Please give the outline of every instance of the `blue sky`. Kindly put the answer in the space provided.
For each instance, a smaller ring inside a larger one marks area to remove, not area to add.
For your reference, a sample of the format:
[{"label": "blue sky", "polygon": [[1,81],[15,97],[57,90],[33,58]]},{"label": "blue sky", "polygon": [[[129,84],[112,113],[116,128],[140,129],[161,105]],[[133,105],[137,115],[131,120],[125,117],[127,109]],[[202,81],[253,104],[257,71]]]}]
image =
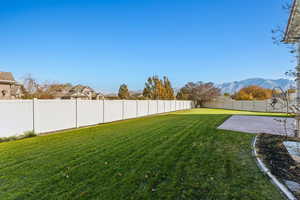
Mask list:
[{"label": "blue sky", "polygon": [[121,83],[127,83],[131,90],[142,89],[146,78],[152,75],[168,76],[175,87],[179,87],[190,81],[211,81],[218,83],[240,80],[253,77],[274,78],[282,78],[285,71],[293,68],[292,57],[284,46],[278,47],[272,43],[271,29],[279,25],[283,25],[286,19],[286,13],[281,9],[283,0],[118,0],[0,0],[0,71],[12,71],[18,79],[29,73],[39,80],[43,80],[87,84],[98,90],[106,92],[115,92]]}]

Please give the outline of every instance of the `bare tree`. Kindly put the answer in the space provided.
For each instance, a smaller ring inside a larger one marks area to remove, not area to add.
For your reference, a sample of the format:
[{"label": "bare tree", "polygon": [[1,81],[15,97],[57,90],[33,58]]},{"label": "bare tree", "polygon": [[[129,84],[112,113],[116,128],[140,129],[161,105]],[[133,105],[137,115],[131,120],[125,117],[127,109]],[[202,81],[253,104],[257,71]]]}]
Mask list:
[{"label": "bare tree", "polygon": [[67,91],[73,86],[69,83],[63,84],[55,82],[45,81],[44,83],[40,83],[34,78],[29,74],[23,77],[23,88],[24,98],[27,99],[37,98],[42,99],[53,99],[56,97],[60,97],[60,95],[63,95],[65,91]]},{"label": "bare tree", "polygon": [[[293,103],[291,96],[291,90],[286,90],[286,91],[279,87],[275,87],[272,92],[272,99],[270,104],[273,110],[274,111],[283,112],[281,111],[285,110],[286,116],[289,117],[294,117],[299,110],[299,109],[295,103]],[[295,127],[288,124],[288,122],[289,118],[275,118],[274,120],[282,124],[284,128],[286,137],[290,136],[289,132],[293,132],[295,129]],[[296,137],[296,132],[294,136]]]},{"label": "bare tree", "polygon": [[198,82],[194,83],[195,82],[189,82],[182,88],[181,89],[177,95],[178,98],[181,99],[191,100],[194,101],[196,106],[203,106],[203,104],[213,99],[218,96],[220,96],[220,89],[214,86],[214,84],[210,82],[206,83],[202,82]]},{"label": "bare tree", "polygon": [[31,74],[29,74],[25,75],[22,79],[23,79],[22,83],[23,82],[24,93],[24,98],[28,99],[33,98],[35,98],[35,94],[39,91],[39,85],[36,79],[31,76]]}]

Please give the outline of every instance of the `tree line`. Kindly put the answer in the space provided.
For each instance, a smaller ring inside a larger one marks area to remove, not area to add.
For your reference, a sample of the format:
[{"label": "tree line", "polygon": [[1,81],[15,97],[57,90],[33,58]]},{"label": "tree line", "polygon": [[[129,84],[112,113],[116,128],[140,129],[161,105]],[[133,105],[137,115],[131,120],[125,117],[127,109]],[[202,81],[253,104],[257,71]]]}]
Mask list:
[{"label": "tree line", "polygon": [[[197,105],[201,106],[222,94],[219,88],[215,87],[214,83],[210,82],[189,82],[179,89],[178,90],[174,89],[170,79],[165,75],[162,79],[158,76],[151,76],[146,80],[144,88],[141,92],[136,92],[130,91],[127,84],[122,84],[119,88],[117,95],[105,96],[106,99],[115,99],[138,100],[192,100]],[[67,89],[74,87],[69,83],[40,83],[29,75],[23,79],[23,84],[22,91],[24,99],[30,99],[34,98],[45,99],[50,99],[57,98],[58,95]],[[224,95],[236,100],[263,100],[272,98],[274,91],[270,89],[264,88],[256,85],[252,85],[243,88],[231,95],[226,93]],[[287,92],[291,93],[295,92],[292,88]]]},{"label": "tree line", "polygon": [[[139,100],[190,100],[194,101],[196,105],[202,105],[206,102],[211,100],[216,97],[220,95],[220,89],[216,88],[214,84],[210,82],[209,83],[199,82],[189,82],[178,90],[174,89],[172,84],[169,78],[165,76],[161,78],[158,76],[151,76],[146,80],[144,88],[141,92],[136,92],[130,91],[127,84],[120,85],[117,95],[109,95],[104,97],[107,99],[116,99]],[[34,78],[29,75],[23,78],[23,98],[28,99],[36,98],[43,99],[50,99],[57,98],[61,93],[69,88],[74,87],[69,83],[40,83]]]},{"label": "tree line", "polygon": [[162,80],[161,78],[160,80],[159,76],[152,76],[147,79],[143,92],[130,94],[130,92],[127,85],[126,84],[122,84],[119,89],[118,96],[121,99],[132,99],[136,98],[146,100],[174,100],[175,98],[175,93],[170,80],[165,75]]},{"label": "tree line", "polygon": [[[162,79],[158,76],[152,76],[147,79],[145,86],[142,93],[138,97],[139,99],[148,100],[176,100],[174,99],[183,100],[190,100],[194,101],[196,105],[202,106],[205,103],[220,95],[220,89],[216,87],[213,83],[209,82],[210,83],[198,82],[189,82],[177,92],[175,90],[172,86],[172,84],[168,77],[164,76]],[[119,89],[118,96],[121,99],[130,99],[134,98],[130,94],[127,84],[122,84]]]},{"label": "tree line", "polygon": [[[215,87],[214,83],[210,82],[189,82],[181,88],[176,90],[167,76],[161,78],[158,76],[151,76],[146,80],[144,88],[141,92],[136,92],[130,91],[127,84],[122,84],[119,88],[117,95],[105,96],[106,99],[115,99],[138,100],[192,100],[197,105],[201,106],[222,94],[219,88]],[[29,75],[24,77],[22,91],[24,99],[30,99],[34,98],[45,99],[54,99],[64,91],[73,87],[73,85],[69,83],[40,83]],[[231,95],[226,93],[224,95],[236,100],[264,100],[272,98],[274,91],[270,89],[264,88],[256,85],[252,85],[243,88]],[[287,92],[291,93],[295,92],[292,88]]]}]

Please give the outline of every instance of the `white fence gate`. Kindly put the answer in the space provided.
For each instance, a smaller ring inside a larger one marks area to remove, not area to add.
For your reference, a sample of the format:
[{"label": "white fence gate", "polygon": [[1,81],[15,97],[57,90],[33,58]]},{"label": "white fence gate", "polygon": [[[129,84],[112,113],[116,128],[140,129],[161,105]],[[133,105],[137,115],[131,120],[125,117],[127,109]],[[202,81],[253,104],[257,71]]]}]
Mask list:
[{"label": "white fence gate", "polygon": [[22,134],[27,131],[33,131],[37,133],[43,133],[67,129],[87,126],[134,118],[146,116],[161,113],[191,109],[192,105],[192,101],[144,100],[65,100],[0,100],[0,137],[8,137]]}]

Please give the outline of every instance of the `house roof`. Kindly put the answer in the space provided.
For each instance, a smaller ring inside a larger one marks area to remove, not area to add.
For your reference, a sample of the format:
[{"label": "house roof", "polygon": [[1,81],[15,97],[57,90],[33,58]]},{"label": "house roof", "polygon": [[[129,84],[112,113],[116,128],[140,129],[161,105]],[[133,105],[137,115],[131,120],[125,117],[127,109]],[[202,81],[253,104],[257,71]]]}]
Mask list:
[{"label": "house roof", "polygon": [[96,93],[91,87],[82,85],[75,85],[77,86],[73,86],[68,92],[65,96],[66,97],[71,97],[69,96],[76,97],[88,97],[89,95],[85,93],[85,90],[90,92],[90,94],[92,97],[103,96],[105,96],[101,93]]},{"label": "house roof", "polygon": [[300,39],[300,4],[300,0],[294,0],[291,10],[290,15],[288,22],[287,27],[285,31],[283,42],[288,43],[295,43],[299,41]]},{"label": "house roof", "polygon": [[15,80],[11,72],[0,72],[0,82],[4,82],[13,83],[15,82]]},{"label": "house roof", "polygon": [[73,87],[72,86],[71,91],[81,92],[85,90],[86,89],[90,90],[90,91],[94,92],[93,89],[88,86],[81,85],[77,85]]},{"label": "house roof", "polygon": [[75,85],[77,86],[73,86],[69,91],[68,94],[70,95],[74,95],[79,93],[83,93],[85,89],[86,90],[87,90],[91,92],[91,93],[95,93],[93,89],[87,86],[81,85]]}]

